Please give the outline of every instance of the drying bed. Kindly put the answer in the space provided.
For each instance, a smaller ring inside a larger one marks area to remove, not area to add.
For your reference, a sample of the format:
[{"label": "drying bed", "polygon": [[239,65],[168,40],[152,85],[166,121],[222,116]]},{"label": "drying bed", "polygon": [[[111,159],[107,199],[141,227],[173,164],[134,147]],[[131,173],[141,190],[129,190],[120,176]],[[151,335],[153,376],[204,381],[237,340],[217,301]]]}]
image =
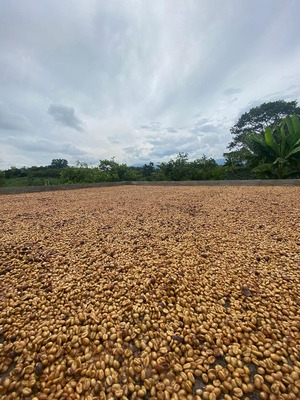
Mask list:
[{"label": "drying bed", "polygon": [[0,208],[0,399],[207,399],[211,400],[300,399],[300,314],[300,276],[300,218],[300,187],[142,187],[124,186],[57,192],[49,192],[1,196]]}]

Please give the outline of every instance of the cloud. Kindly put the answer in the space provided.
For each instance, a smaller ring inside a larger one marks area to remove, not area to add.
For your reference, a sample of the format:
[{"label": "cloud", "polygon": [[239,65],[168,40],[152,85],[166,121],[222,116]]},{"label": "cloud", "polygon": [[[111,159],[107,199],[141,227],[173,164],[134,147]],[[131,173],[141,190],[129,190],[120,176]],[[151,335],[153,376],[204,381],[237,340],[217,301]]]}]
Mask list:
[{"label": "cloud", "polygon": [[168,127],[167,130],[169,133],[175,133],[178,131],[172,127]]},{"label": "cloud", "polygon": [[[7,139],[7,130],[20,139],[20,146],[7,145],[0,155],[9,166],[20,160],[35,164],[35,159],[49,161],[42,144],[72,144],[86,159],[109,158],[115,154],[117,161],[129,163],[133,161],[166,158],[179,151],[188,151],[191,157],[201,157],[204,152],[209,156],[221,157],[231,139],[230,130],[242,112],[249,111],[251,105],[277,99],[300,100],[300,50],[299,46],[300,28],[299,20],[300,4],[299,0],[289,0],[287,8],[282,6],[282,0],[222,1],[166,0],[136,1],[52,0],[48,2],[15,0],[1,2],[0,25],[0,133],[4,136],[1,147]],[[36,148],[35,152],[28,152],[28,143]],[[74,130],[79,133],[84,131],[84,135],[74,135]],[[45,109],[51,117],[45,119]]]},{"label": "cloud", "polygon": [[222,130],[222,125],[217,120],[200,118],[196,122],[189,126],[181,127],[167,127],[160,123],[158,131],[156,125],[152,132],[148,128],[146,137],[143,130],[137,134],[134,140],[136,145],[130,146],[123,146],[123,152],[126,159],[133,164],[145,163],[152,161],[156,163],[165,161],[175,157],[179,153],[188,153],[190,160],[200,158],[205,154],[209,157],[219,158],[218,154],[222,155],[224,151],[223,146],[225,133]]},{"label": "cloud", "polygon": [[48,114],[50,114],[54,119],[57,122],[61,125],[74,129],[80,132],[84,131],[83,127],[83,123],[75,114],[74,108],[59,104],[51,104],[48,109]]},{"label": "cloud", "polygon": [[226,96],[231,96],[235,94],[241,93],[242,91],[242,89],[238,88],[228,88],[224,90],[223,93]]},{"label": "cloud", "polygon": [[77,156],[87,154],[82,150],[70,143],[62,142],[64,143],[56,143],[46,139],[40,138],[42,139],[22,139],[15,137],[8,137],[7,143],[16,148],[21,149],[27,152],[34,153],[39,152],[49,154],[62,154],[66,155]]},{"label": "cloud", "polygon": [[26,131],[30,128],[30,124],[26,117],[24,115],[17,113],[11,111],[9,107],[4,105],[0,103],[0,130]]},{"label": "cloud", "polygon": [[220,124],[213,120],[211,120],[207,118],[203,119],[202,118],[198,120],[197,120],[190,129],[190,132],[194,133],[196,135],[205,136],[202,134],[207,133],[211,133],[218,132],[220,129]]},{"label": "cloud", "polygon": [[121,143],[121,140],[116,136],[115,136],[111,135],[113,136],[108,136],[107,138],[109,142],[113,144],[117,144]]},{"label": "cloud", "polygon": [[141,125],[140,128],[144,130],[152,131],[157,132],[161,130],[161,125],[162,125],[161,123],[156,121],[152,121],[149,125]]}]

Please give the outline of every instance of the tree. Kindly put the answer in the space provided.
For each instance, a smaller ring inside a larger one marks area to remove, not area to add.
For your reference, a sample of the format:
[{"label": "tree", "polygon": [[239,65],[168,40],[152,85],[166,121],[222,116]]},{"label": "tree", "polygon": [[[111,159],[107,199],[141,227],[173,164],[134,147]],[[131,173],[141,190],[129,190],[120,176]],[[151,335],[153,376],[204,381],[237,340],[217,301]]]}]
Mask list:
[{"label": "tree", "polygon": [[61,183],[69,184],[88,183],[93,183],[98,182],[100,181],[99,170],[97,167],[89,167],[84,163],[77,162],[77,166],[75,167],[71,167],[62,169],[60,176],[60,179]]},{"label": "tree", "polygon": [[257,107],[251,108],[250,111],[243,114],[241,116],[234,126],[230,129],[231,133],[234,137],[232,142],[227,146],[231,150],[235,148],[238,150],[244,147],[248,148],[247,139],[249,133],[254,133],[263,136],[264,130],[268,127],[274,128],[277,125],[287,116],[292,116],[295,112],[300,118],[300,107],[297,106],[297,100],[288,102],[282,100],[272,102],[264,103]]},{"label": "tree", "polygon": [[144,164],[142,168],[142,175],[144,179],[149,180],[149,181],[153,179],[153,176],[155,172],[155,168],[154,163],[150,161],[149,164]]},{"label": "tree", "polygon": [[224,178],[232,180],[237,179],[254,179],[255,177],[254,173],[252,172],[252,168],[249,164],[248,155],[249,157],[249,150],[244,147],[238,150],[225,153],[223,154],[226,159],[223,168]]},{"label": "tree", "polygon": [[300,126],[299,119],[295,113],[291,118],[288,116],[278,125],[272,129],[270,126],[266,128],[263,136],[256,133],[250,133],[247,138],[246,142],[248,146],[249,150],[248,158],[250,162],[256,164],[252,171],[262,178],[273,178],[273,177],[281,179],[287,177],[300,177]]},{"label": "tree", "polygon": [[58,169],[62,169],[67,167],[68,165],[68,161],[64,159],[53,159],[51,163],[51,167]]},{"label": "tree", "polygon": [[213,158],[209,158],[204,155],[199,159],[189,162],[187,153],[179,153],[174,161],[173,158],[167,162],[160,163],[155,173],[155,180],[161,181],[162,180],[172,181],[193,180],[223,179],[222,169],[216,162]]},{"label": "tree", "polygon": [[5,175],[4,171],[1,171],[0,169],[0,187],[3,186],[4,186],[5,182]]},{"label": "tree", "polygon": [[163,162],[158,165],[158,180],[162,180],[177,181],[184,180],[188,179],[188,153],[178,153],[175,160],[172,159],[167,162]]},{"label": "tree", "polygon": [[116,181],[134,181],[142,179],[142,174],[137,167],[130,167],[125,164],[121,164],[117,163],[113,157],[111,160],[100,160],[99,164],[100,178],[101,181],[113,182]]}]

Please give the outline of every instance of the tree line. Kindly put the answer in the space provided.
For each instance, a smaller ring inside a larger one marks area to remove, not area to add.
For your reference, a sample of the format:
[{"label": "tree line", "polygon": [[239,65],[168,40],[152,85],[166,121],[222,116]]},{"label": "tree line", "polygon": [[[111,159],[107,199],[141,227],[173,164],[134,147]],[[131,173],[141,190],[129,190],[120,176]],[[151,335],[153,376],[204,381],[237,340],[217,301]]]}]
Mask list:
[{"label": "tree line", "polygon": [[67,160],[63,159],[58,159],[52,160],[51,164],[47,166],[23,168],[17,168],[13,167],[7,170],[3,171],[4,182],[9,186],[16,185],[32,185],[63,184],[91,183],[104,182],[133,181],[168,181],[191,180],[225,179],[225,169],[221,166],[212,158],[203,157],[197,160],[189,161],[187,153],[180,153],[173,159],[171,159],[167,162],[163,162],[156,165],[152,162],[139,166],[129,166],[124,163],[117,163],[114,158],[101,160],[98,166],[88,166],[86,163],[78,161],[76,166],[69,166]]},{"label": "tree line", "polygon": [[69,166],[68,161],[64,159],[53,159],[49,166],[36,166],[19,168],[13,167],[4,171],[0,171],[0,186],[35,185],[108,182],[127,181],[164,181],[237,179],[300,178],[300,108],[295,101],[286,102],[282,100],[260,104],[242,115],[231,129],[233,139],[228,146],[229,151],[224,153],[225,161],[223,165],[219,165],[215,160],[204,155],[200,159],[189,161],[187,153],[179,153],[174,159],[156,164],[150,162],[141,166],[129,166],[124,163],[118,163],[114,158],[101,160],[98,166],[89,166],[85,163],[78,161],[76,166]]}]

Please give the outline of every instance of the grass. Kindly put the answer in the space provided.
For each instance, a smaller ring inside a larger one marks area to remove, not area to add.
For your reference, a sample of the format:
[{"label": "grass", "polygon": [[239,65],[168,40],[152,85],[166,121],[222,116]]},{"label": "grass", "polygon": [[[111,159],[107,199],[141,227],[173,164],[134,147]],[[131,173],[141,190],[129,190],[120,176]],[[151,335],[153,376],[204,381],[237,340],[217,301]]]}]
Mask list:
[{"label": "grass", "polygon": [[8,187],[29,186],[35,186],[52,185],[56,185],[61,183],[59,179],[57,178],[37,178],[19,177],[15,177],[17,178],[5,179],[3,187]]}]

